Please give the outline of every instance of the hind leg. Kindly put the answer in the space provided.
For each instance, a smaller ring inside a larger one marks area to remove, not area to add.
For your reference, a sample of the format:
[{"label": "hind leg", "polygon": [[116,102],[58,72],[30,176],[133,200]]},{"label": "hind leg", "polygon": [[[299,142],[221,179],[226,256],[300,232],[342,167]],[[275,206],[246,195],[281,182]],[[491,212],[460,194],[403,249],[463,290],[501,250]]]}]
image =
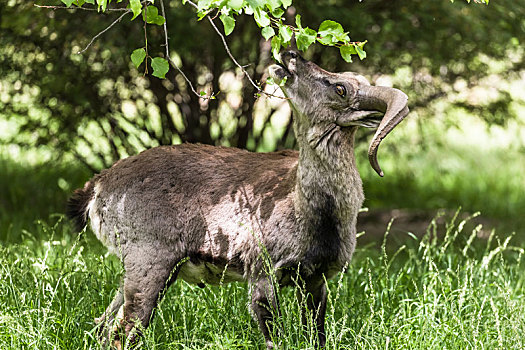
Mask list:
[{"label": "hind leg", "polygon": [[[176,279],[178,271],[177,264],[181,258],[175,258],[172,253],[157,247],[151,247],[141,246],[140,248],[129,251],[125,254],[124,263],[125,272],[123,289],[124,305],[124,314],[121,323],[121,330],[124,331],[126,337],[129,344],[134,344],[137,340],[137,336],[136,332],[140,332],[140,327],[146,328],[149,324],[152,318],[153,312],[164,290]],[[117,337],[114,345],[119,349],[122,345],[122,340]],[[139,325],[139,329],[135,328]]]}]

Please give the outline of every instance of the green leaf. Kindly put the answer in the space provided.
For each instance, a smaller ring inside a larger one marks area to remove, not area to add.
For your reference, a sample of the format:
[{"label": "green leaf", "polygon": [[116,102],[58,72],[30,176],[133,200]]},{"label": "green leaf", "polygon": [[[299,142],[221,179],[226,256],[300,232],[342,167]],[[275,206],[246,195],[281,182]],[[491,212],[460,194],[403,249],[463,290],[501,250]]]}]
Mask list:
[{"label": "green leaf", "polygon": [[77,0],[74,2],[77,6],[82,7],[83,5],[86,1],[84,0]]},{"label": "green leaf", "polygon": [[365,41],[356,43],[356,45],[362,49],[363,49],[364,45],[368,42],[366,39]]},{"label": "green leaf", "polygon": [[272,77],[268,77],[266,81],[266,84],[269,85],[277,85],[281,87],[285,85],[287,80],[287,78],[285,75],[280,81],[276,82]]},{"label": "green leaf", "polygon": [[300,28],[298,33],[296,34],[296,38],[297,48],[302,51],[304,51],[315,42],[317,37],[317,33],[315,30],[308,28]]},{"label": "green leaf", "polygon": [[273,17],[278,18],[282,17],[282,16],[285,12],[281,7],[277,8],[271,11]]},{"label": "green leaf", "polygon": [[162,25],[165,23],[165,18],[158,14],[158,9],[154,6],[151,5],[146,8],[142,11],[142,14],[143,20],[147,20],[147,23],[151,24]]},{"label": "green leaf", "polygon": [[270,11],[271,12],[280,7],[281,5],[281,4],[280,0],[266,0],[266,6]]},{"label": "green leaf", "polygon": [[275,59],[279,61],[279,53],[281,46],[281,40],[280,36],[274,36],[271,41],[272,54]]},{"label": "green leaf", "polygon": [[289,27],[284,25],[279,24],[279,33],[282,39],[282,43],[285,45],[289,43],[291,39],[293,34],[293,30]]},{"label": "green leaf", "polygon": [[287,8],[291,6],[292,2],[292,0],[281,0],[282,3],[284,8]]},{"label": "green leaf", "polygon": [[153,24],[159,25],[159,26],[164,24],[165,22],[165,18],[162,16],[160,15],[156,17],[154,21],[150,22]]},{"label": "green leaf", "polygon": [[264,11],[259,8],[256,8],[254,12],[254,18],[257,23],[260,27],[266,27],[270,25],[271,23],[269,15]]},{"label": "green leaf", "polygon": [[250,6],[254,11],[258,8],[264,7],[264,6],[266,2],[265,0],[247,0],[247,1]]},{"label": "green leaf", "polygon": [[362,60],[366,58],[366,53],[359,45],[355,45],[355,49],[360,59],[361,60]]},{"label": "green leaf", "polygon": [[317,41],[324,45],[331,45],[332,43],[332,36],[323,36],[325,37],[321,37],[317,38]]},{"label": "green leaf", "polygon": [[108,0],[97,0],[98,8],[99,12],[102,7],[102,12],[105,12],[106,9],[108,4]]},{"label": "green leaf", "polygon": [[220,17],[220,19],[222,22],[224,26],[224,31],[226,36],[228,36],[233,30],[235,26],[235,20],[232,16],[224,14],[223,13]]},{"label": "green leaf", "polygon": [[132,20],[136,18],[137,16],[141,14],[142,9],[142,5],[140,1],[141,0],[130,0],[130,7],[133,13],[133,15]]},{"label": "green leaf", "polygon": [[208,10],[210,8],[213,1],[214,0],[198,0],[198,6],[197,10],[200,12]]},{"label": "green leaf", "polygon": [[243,4],[243,0],[228,0],[227,6],[236,11],[238,11],[241,9],[242,9]]},{"label": "green leaf", "polygon": [[296,25],[296,26],[298,29],[302,29],[301,18],[302,17],[298,14],[297,14],[295,19]]},{"label": "green leaf", "polygon": [[319,34],[335,34],[344,33],[344,29],[343,29],[342,25],[337,22],[330,20],[326,20],[321,23],[321,24],[318,31]]},{"label": "green leaf", "polygon": [[263,37],[267,40],[274,36],[275,34],[275,32],[273,28],[269,26],[268,27],[264,27],[261,32]]},{"label": "green leaf", "polygon": [[141,48],[134,50],[131,55],[131,59],[134,65],[138,68],[144,60],[146,56],[146,53],[144,48]]},{"label": "green leaf", "polygon": [[159,57],[156,57],[152,59],[151,64],[152,69],[153,67],[153,71],[152,75],[159,78],[164,79],[167,72],[168,72],[169,68],[169,64],[167,60],[163,58]]},{"label": "green leaf", "polygon": [[202,20],[206,15],[208,15],[209,12],[211,12],[211,10],[207,10],[203,11],[200,11],[197,13],[198,21]]},{"label": "green leaf", "polygon": [[347,62],[352,62],[352,58],[351,56],[352,54],[356,54],[356,51],[354,46],[344,45],[340,47],[340,53],[342,58]]},{"label": "green leaf", "polygon": [[68,7],[70,7],[74,1],[75,0],[60,0]]},{"label": "green leaf", "polygon": [[344,43],[348,43],[350,39],[348,35],[344,31],[343,27],[338,23],[334,21],[330,20],[326,20],[321,23],[319,28],[318,33],[320,37],[318,41],[325,45],[332,45],[340,41]]}]

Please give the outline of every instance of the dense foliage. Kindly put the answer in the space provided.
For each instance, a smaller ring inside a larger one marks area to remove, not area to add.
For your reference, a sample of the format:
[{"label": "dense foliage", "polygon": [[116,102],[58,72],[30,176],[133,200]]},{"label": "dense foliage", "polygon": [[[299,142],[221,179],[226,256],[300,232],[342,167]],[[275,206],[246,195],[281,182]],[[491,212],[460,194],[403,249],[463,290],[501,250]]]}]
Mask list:
[{"label": "dense foliage", "polygon": [[[216,100],[204,100],[192,93],[189,85],[177,70],[170,69],[164,81],[136,70],[129,55],[143,44],[144,28],[140,15],[134,21],[122,20],[100,37],[81,55],[77,54],[100,32],[120,16],[120,12],[98,12],[75,10],[53,10],[34,7],[30,1],[14,0],[0,3],[0,85],[0,110],[3,116],[1,142],[48,148],[57,156],[72,155],[94,170],[107,166],[117,159],[151,146],[186,141],[230,145],[255,150],[294,146],[289,115],[281,103],[257,97],[258,90],[245,79],[239,69],[233,64],[216,32],[206,21],[198,21],[194,8],[175,0],[165,3],[169,36],[170,55],[199,92],[214,93]],[[302,25],[318,29],[326,17],[342,24],[359,43],[368,40],[366,60],[350,65],[340,58],[338,49],[314,45],[304,54],[329,70],[352,70],[362,72],[373,79],[391,77],[389,82],[409,93],[413,115],[432,115],[441,98],[453,98],[454,105],[475,111],[489,123],[504,123],[516,113],[508,108],[510,92],[493,87],[490,99],[475,100],[463,92],[465,88],[491,84],[495,73],[502,79],[511,79],[523,70],[523,50],[519,44],[523,31],[524,6],[511,0],[495,1],[488,6],[446,1],[359,1],[328,0],[299,2],[282,14],[282,24],[295,25],[297,12],[302,15]],[[261,28],[248,16],[235,16],[235,31],[226,38],[232,53],[256,82],[265,80],[265,68],[271,61],[271,43],[260,36]],[[163,27],[152,23],[148,28],[148,55],[161,58],[164,54]]]}]

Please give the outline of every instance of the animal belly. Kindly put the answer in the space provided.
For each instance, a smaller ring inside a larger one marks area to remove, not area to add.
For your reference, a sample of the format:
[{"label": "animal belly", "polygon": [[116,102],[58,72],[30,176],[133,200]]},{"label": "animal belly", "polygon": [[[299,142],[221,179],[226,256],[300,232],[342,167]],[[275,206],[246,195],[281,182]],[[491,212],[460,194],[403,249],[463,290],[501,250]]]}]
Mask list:
[{"label": "animal belly", "polygon": [[187,282],[194,284],[203,283],[217,285],[224,283],[227,283],[235,281],[244,281],[242,274],[232,268],[228,268],[228,265],[216,265],[209,262],[195,262],[187,261],[181,268],[178,276]]}]

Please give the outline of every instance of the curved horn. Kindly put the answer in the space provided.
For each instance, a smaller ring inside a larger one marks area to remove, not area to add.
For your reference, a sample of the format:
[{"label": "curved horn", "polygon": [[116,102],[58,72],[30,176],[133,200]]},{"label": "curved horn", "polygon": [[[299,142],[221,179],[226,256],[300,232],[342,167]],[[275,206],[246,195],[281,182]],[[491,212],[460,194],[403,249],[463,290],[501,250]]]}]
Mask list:
[{"label": "curved horn", "polygon": [[370,144],[368,153],[369,161],[372,167],[381,177],[384,175],[377,160],[377,156],[378,148],[381,142],[397,124],[401,122],[409,112],[407,105],[408,98],[406,94],[399,90],[394,88],[375,86],[362,86],[359,91],[358,96],[360,109],[372,109],[379,110],[385,113],[373,138]]}]

